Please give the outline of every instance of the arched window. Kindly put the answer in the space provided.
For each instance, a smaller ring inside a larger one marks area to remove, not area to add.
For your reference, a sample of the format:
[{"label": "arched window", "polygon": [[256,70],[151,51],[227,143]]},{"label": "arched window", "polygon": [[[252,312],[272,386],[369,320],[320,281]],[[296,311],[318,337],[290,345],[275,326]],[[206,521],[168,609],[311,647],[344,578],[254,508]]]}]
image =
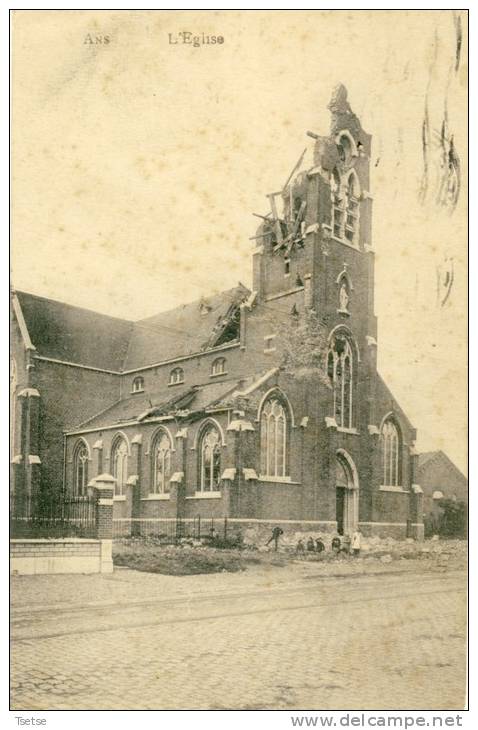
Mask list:
[{"label": "arched window", "polygon": [[172,370],[170,374],[170,378],[169,383],[171,385],[182,383],[184,382],[184,372],[182,368],[178,367]]},{"label": "arched window", "polygon": [[351,161],[353,152],[352,144],[350,139],[347,134],[341,134],[337,145],[340,159],[345,165],[349,165]]},{"label": "arched window", "polygon": [[355,245],[357,241],[359,217],[359,207],[360,189],[357,175],[353,169],[345,176],[341,177],[336,167],[332,173],[330,182],[331,186],[332,214],[332,226],[333,236],[338,239],[347,241]]},{"label": "arched window", "polygon": [[345,237],[350,243],[355,243],[358,230],[359,214],[359,197],[360,193],[359,189],[358,180],[355,173],[352,171],[349,175],[345,189]]},{"label": "arched window", "polygon": [[111,459],[112,473],[116,480],[115,493],[118,496],[124,494],[127,481],[128,451],[127,443],[124,438],[118,437],[114,443],[112,449]]},{"label": "arched window", "polygon": [[144,381],[143,377],[139,376],[134,378],[132,385],[132,392],[134,393],[143,392],[144,390]]},{"label": "arched window", "polygon": [[215,491],[219,490],[221,474],[221,439],[218,429],[213,425],[208,425],[202,433],[200,441],[200,490],[206,492]]},{"label": "arched window", "polygon": [[344,335],[340,335],[335,337],[333,346],[329,352],[327,362],[328,374],[333,387],[334,403],[334,416],[338,427],[343,428],[353,428],[353,414],[354,380],[355,376],[354,367],[354,356],[352,347],[348,338]]},{"label": "arched window", "polygon": [[389,418],[383,424],[381,432],[381,444],[383,477],[383,486],[399,486],[401,481],[400,464],[400,435],[397,427],[393,419]]},{"label": "arched window", "polygon": [[211,375],[219,375],[226,374],[226,359],[222,357],[215,359],[212,365],[211,371]]},{"label": "arched window", "polygon": [[340,176],[336,168],[335,168],[332,174],[331,179],[332,214],[332,228],[334,237],[341,239],[343,238],[344,215]]},{"label": "arched window", "polygon": [[165,431],[160,430],[154,439],[152,451],[152,463],[153,467],[152,480],[152,492],[160,494],[168,493],[170,489],[169,485],[169,481],[171,474],[171,443],[169,435]]},{"label": "arched window", "polygon": [[87,494],[88,478],[88,450],[84,441],[80,440],[77,444],[74,451],[73,465],[74,471],[74,478],[73,491],[76,496],[84,496]]},{"label": "arched window", "polygon": [[260,418],[261,448],[261,472],[262,476],[281,477],[287,476],[287,456],[288,422],[286,410],[280,399],[276,396],[272,396],[265,401],[262,409]]}]

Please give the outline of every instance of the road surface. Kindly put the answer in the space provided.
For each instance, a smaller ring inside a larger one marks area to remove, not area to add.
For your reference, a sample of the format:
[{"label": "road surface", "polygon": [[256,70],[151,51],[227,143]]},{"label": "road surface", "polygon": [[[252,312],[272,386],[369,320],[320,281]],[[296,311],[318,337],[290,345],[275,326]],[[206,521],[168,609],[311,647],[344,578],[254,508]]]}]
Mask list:
[{"label": "road surface", "polygon": [[12,618],[12,709],[395,709],[461,709],[465,706],[466,576],[463,570],[387,572],[377,575],[322,578],[307,571],[275,581],[273,572],[260,579],[244,576],[203,576],[180,578],[147,574],[123,569],[110,576],[42,576],[14,578]]}]

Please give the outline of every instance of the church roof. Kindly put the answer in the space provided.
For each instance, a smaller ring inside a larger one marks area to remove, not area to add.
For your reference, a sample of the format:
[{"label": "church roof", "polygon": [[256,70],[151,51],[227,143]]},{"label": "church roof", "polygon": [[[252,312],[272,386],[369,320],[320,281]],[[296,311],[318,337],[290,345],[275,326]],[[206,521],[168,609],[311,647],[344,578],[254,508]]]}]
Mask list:
[{"label": "church roof", "polygon": [[120,371],[126,355],[132,331],[133,323],[117,318],[24,292],[16,291],[30,339],[38,355],[50,358],[107,370]]},{"label": "church roof", "polygon": [[235,310],[250,294],[250,290],[240,284],[232,289],[182,305],[176,308],[136,322],[134,326],[127,355],[124,364],[124,370],[131,370],[158,362],[199,352],[216,345]]},{"label": "church roof", "polygon": [[28,334],[39,356],[120,373],[198,352],[233,339],[229,328],[239,305],[251,293],[246,287],[240,284],[234,288],[136,322],[121,319],[21,291],[16,291]]}]

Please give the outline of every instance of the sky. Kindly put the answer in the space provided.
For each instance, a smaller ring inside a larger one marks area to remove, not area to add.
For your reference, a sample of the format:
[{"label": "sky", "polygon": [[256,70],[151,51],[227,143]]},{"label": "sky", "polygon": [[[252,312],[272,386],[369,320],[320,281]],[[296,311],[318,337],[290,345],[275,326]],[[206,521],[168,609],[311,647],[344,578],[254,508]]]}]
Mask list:
[{"label": "sky", "polygon": [[[238,284],[251,285],[252,241],[259,220],[251,214],[268,212],[266,194],[282,187],[305,146],[312,144],[305,131],[328,134],[330,118],[327,106],[334,84],[345,83],[351,106],[372,136],[373,245],[376,251],[375,308],[378,319],[378,364],[382,375],[418,431],[418,450],[443,449],[462,470],[466,470],[467,380],[467,168],[467,58],[465,14],[448,11],[15,11],[13,15],[12,114],[12,280],[16,288],[129,319],[138,319]],[[445,110],[461,165],[462,189],[454,210],[436,205],[438,141]],[[431,136],[428,198],[418,197],[423,173],[422,137],[426,98]],[[193,46],[168,42],[181,31],[224,37],[223,44]],[[444,307],[437,299],[437,276],[453,263],[453,285]],[[458,18],[464,32],[459,65],[455,67]],[[107,37],[108,42],[89,44],[88,38]]]}]

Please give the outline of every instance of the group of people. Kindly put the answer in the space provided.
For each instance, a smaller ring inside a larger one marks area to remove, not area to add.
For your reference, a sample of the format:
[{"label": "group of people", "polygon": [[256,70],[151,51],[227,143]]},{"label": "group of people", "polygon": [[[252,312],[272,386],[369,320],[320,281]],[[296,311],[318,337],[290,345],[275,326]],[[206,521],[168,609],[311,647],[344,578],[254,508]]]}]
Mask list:
[{"label": "group of people", "polygon": [[[351,536],[347,534],[341,537],[337,535],[332,538],[330,548],[335,554],[343,553],[348,554],[352,553],[356,556],[360,555],[362,534],[360,528],[357,528]],[[316,539],[309,537],[305,546],[303,539],[299,539],[296,546],[296,554],[304,556],[306,552],[322,553],[326,548],[324,543],[320,537]]]},{"label": "group of people", "polygon": [[[356,556],[360,555],[362,534],[358,526],[351,536],[347,534],[341,537],[337,535],[333,537],[330,548],[335,554],[343,553],[350,554],[351,552]],[[296,545],[296,554],[305,557],[305,553],[321,553],[327,549],[321,537],[315,538],[309,536],[305,545],[303,538],[299,539]],[[279,527],[274,527],[271,536],[266,544],[267,546],[274,541],[274,548],[277,552],[280,537],[283,535],[283,530]]]}]

